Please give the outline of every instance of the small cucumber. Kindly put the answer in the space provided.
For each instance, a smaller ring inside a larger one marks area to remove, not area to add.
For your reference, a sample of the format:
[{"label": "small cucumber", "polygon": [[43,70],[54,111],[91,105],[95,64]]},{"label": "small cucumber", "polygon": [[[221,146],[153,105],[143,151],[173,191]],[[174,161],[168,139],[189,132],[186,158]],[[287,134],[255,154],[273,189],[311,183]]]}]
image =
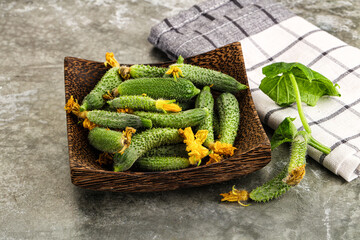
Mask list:
[{"label": "small cucumber", "polygon": [[184,128],[198,125],[209,115],[208,110],[203,108],[195,108],[197,109],[192,109],[181,112],[175,113],[161,113],[149,112],[135,111],[134,114],[140,117],[145,118],[151,120],[154,127],[167,127],[180,129],[178,128]]},{"label": "small cucumber", "polygon": [[162,77],[165,73],[167,70],[167,68],[158,67],[147,65],[137,64],[129,67],[125,66],[121,66],[120,68],[121,76],[125,79],[129,79],[130,77],[135,78],[142,78],[146,77],[149,78],[158,77]]},{"label": "small cucumber", "polygon": [[128,170],[134,163],[138,159],[145,153],[153,148],[163,146],[161,145],[175,144],[179,143],[183,141],[183,139],[180,135],[177,129],[165,128],[153,128],[140,133],[133,136],[130,146],[125,150],[123,154],[117,153],[114,156],[114,172],[124,171]]},{"label": "small cucumber", "polygon": [[236,98],[233,94],[229,93],[222,93],[217,99],[217,106],[219,118],[220,128],[220,133],[219,142],[223,143],[234,144],[235,139],[237,135],[237,131],[239,126],[240,117],[239,104]]},{"label": "small cucumber", "polygon": [[199,124],[198,129],[199,130],[207,130],[208,134],[206,139],[204,143],[204,146],[208,147],[210,144],[214,143],[213,119],[214,99],[211,93],[210,88],[209,86],[205,86],[197,97],[195,104],[196,109],[197,108],[206,108],[209,112],[208,116]]},{"label": "small cucumber", "polygon": [[212,89],[223,92],[237,93],[238,91],[243,90],[248,88],[247,86],[242,84],[232,77],[226,74],[217,71],[183,63],[184,60],[180,55],[177,63],[169,66],[169,71],[166,74],[166,75],[173,72],[170,69],[176,67],[180,69],[183,77],[189,80],[199,87],[210,86],[211,84]]},{"label": "small cucumber", "polygon": [[143,157],[164,156],[180,157],[184,157],[188,158],[188,153],[186,150],[186,145],[184,144],[176,144],[174,145],[167,145],[158,147],[150,150],[143,155]]},{"label": "small cucumber", "polygon": [[249,197],[253,200],[257,202],[266,202],[278,197],[290,189],[291,187],[282,180],[287,176],[287,167],[285,167],[277,176],[272,179],[261,186],[258,187],[251,191]]},{"label": "small cucumber", "polygon": [[178,102],[176,103],[182,110],[183,111],[195,108],[195,101],[189,100],[190,101],[182,102]]},{"label": "small cucumber", "polygon": [[84,98],[81,106],[80,107],[80,111],[85,111],[89,110],[100,109],[105,104],[105,100],[103,99],[103,95],[107,93],[107,91],[111,91],[111,90],[119,85],[122,81],[122,80],[118,72],[119,71],[119,67],[113,67],[107,71],[91,92]]},{"label": "small cucumber", "polygon": [[104,152],[113,153],[120,151],[124,146],[124,144],[122,140],[123,138],[123,133],[121,132],[116,131],[103,128],[99,127],[96,127],[90,131],[88,135],[88,138],[91,145],[97,149]]},{"label": "small cucumber", "polygon": [[184,79],[179,79],[176,81],[170,78],[138,78],[125,81],[117,87],[117,91],[119,95],[140,95],[144,94],[155,99],[163,98],[164,99],[175,99],[178,101],[185,101],[190,99],[196,95],[201,91],[193,85],[193,83],[188,80]]},{"label": "small cucumber", "polygon": [[135,163],[136,168],[140,170],[147,171],[160,171],[177,170],[189,167],[190,163],[188,158],[180,157],[170,157],[158,156],[154,156],[152,157],[145,157],[138,159]]},{"label": "small cucumber", "polygon": [[112,112],[101,110],[95,110],[87,112],[87,118],[92,122],[98,125],[103,127],[107,127],[115,129],[124,129],[127,127],[132,127],[136,129],[141,128],[151,128],[152,124],[151,120],[133,115],[131,114],[124,113]]},{"label": "small cucumber", "polygon": [[165,100],[161,99],[155,100],[149,97],[145,96],[140,96],[134,95],[136,96],[121,96],[109,101],[108,102],[109,105],[114,108],[122,108],[120,109],[128,108],[134,110],[155,111],[155,112],[159,111],[164,112],[165,111],[177,112],[181,111],[181,109],[178,105],[174,104],[175,100]]}]

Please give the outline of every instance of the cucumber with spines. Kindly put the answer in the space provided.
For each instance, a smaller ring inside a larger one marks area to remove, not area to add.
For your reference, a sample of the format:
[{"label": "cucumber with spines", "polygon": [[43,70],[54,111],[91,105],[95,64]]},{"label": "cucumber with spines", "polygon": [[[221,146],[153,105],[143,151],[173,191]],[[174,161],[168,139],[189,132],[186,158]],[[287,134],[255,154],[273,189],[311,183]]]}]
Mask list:
[{"label": "cucumber with spines", "polygon": [[251,191],[249,196],[253,201],[260,202],[266,202],[278,197],[283,194],[291,188],[292,187],[287,184],[282,180],[287,176],[287,171],[288,167],[286,166],[281,172],[272,179],[261,186],[258,187]]},{"label": "cucumber with spines", "polygon": [[167,127],[180,129],[178,128],[184,128],[194,126],[196,126],[202,122],[209,114],[208,110],[204,108],[195,108],[197,109],[192,109],[176,113],[159,113],[151,112],[135,111],[133,114],[143,118],[150,119],[154,127]]},{"label": "cucumber with spines", "polygon": [[217,99],[217,106],[219,118],[220,129],[219,138],[219,142],[223,143],[234,144],[235,139],[237,135],[237,131],[239,126],[240,118],[239,104],[236,98],[233,94],[229,93],[222,93]]},{"label": "cucumber with spines", "polygon": [[180,135],[177,129],[169,128],[152,128],[141,133],[133,135],[130,146],[125,150],[123,154],[117,153],[114,156],[114,172],[124,171],[128,170],[134,163],[137,160],[148,151],[156,147],[159,147],[163,145],[175,144],[179,143],[183,141],[183,139]]},{"label": "cucumber with spines", "polygon": [[162,77],[165,73],[167,70],[167,68],[158,67],[154,66],[140,64],[136,64],[129,67],[123,66],[120,68],[121,74],[123,77],[127,79],[131,77],[134,78],[141,78],[148,77],[146,78],[158,77]]},{"label": "cucumber with spines", "polygon": [[130,114],[124,113],[112,112],[101,110],[95,110],[91,111],[88,111],[86,116],[90,122],[95,123],[95,124],[100,126],[105,127],[116,129],[124,129],[127,127],[132,127],[136,129],[141,128],[151,128],[152,126],[152,121],[148,119]]},{"label": "cucumber with spines", "polygon": [[96,85],[92,91],[84,98],[80,107],[80,111],[87,111],[101,108],[105,105],[106,101],[103,99],[103,95],[110,91],[114,88],[118,86],[122,81],[118,71],[119,71],[119,67],[113,67],[106,72],[101,79]]},{"label": "cucumber with spines", "polygon": [[189,100],[195,96],[201,91],[193,85],[193,83],[188,80],[184,79],[179,79],[176,81],[170,78],[138,78],[136,79],[132,79],[125,81],[118,86],[115,92],[120,95],[141,95],[145,94],[150,97],[157,99],[163,98],[164,99],[175,99],[178,101],[185,101]]},{"label": "cucumber with spines", "polygon": [[214,142],[213,120],[214,99],[210,90],[210,86],[205,86],[197,97],[196,99],[195,106],[197,108],[205,108],[207,109],[209,113],[205,118],[198,126],[197,130],[207,130],[208,132],[207,137],[203,145],[207,147]]},{"label": "cucumber with spines", "polygon": [[152,157],[143,157],[137,160],[134,165],[137,169],[145,171],[162,171],[177,170],[186,168],[190,166],[190,163],[188,158],[184,157],[174,157],[158,156],[154,156]]},{"label": "cucumber with spines", "polygon": [[[191,81],[198,87],[210,86],[211,84],[213,90],[224,92],[236,93],[241,90],[247,89],[247,86],[239,82],[234,78],[226,74],[213,70],[189,64],[183,64],[184,60],[180,55],[177,63],[169,66],[170,69],[176,67],[180,69],[182,73],[183,77]],[[165,75],[169,76],[169,71]]]},{"label": "cucumber with spines", "polygon": [[99,127],[96,127],[90,131],[88,135],[88,139],[91,145],[97,149],[104,152],[113,153],[120,151],[124,146],[124,144],[122,140],[123,138],[123,133],[121,132],[116,131],[103,128]]},{"label": "cucumber with spines", "polygon": [[188,158],[188,153],[186,150],[186,144],[176,144],[174,145],[167,145],[158,147],[150,150],[143,155],[143,157],[163,156],[180,157],[184,157]]},{"label": "cucumber with spines", "polygon": [[155,112],[173,111],[177,112],[182,110],[181,109],[178,105],[174,104],[175,100],[168,100],[160,99],[156,100],[147,96],[133,95],[135,96],[120,96],[111,100],[107,102],[112,108],[128,108],[134,110],[154,111]]}]

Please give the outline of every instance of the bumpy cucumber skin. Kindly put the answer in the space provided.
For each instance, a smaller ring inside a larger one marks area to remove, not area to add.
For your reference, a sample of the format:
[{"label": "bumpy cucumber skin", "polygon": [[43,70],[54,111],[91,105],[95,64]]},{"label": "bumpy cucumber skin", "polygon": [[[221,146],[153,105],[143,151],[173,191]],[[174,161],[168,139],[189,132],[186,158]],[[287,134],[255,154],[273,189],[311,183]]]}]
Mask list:
[{"label": "bumpy cucumber skin", "polygon": [[164,145],[172,144],[176,144],[182,142],[183,140],[179,133],[177,129],[165,128],[153,128],[140,133],[133,136],[130,146],[127,148],[123,154],[117,153],[114,156],[114,172],[124,171],[128,170],[134,163],[138,159],[145,153],[151,149]]},{"label": "bumpy cucumber skin", "polygon": [[289,185],[282,181],[287,175],[287,167],[285,167],[278,175],[269,181],[262,185],[251,191],[249,196],[253,201],[260,202],[266,202],[278,197],[290,189]]},{"label": "bumpy cucumber skin", "polygon": [[115,129],[124,129],[127,127],[132,127],[136,129],[141,128],[151,128],[152,124],[151,120],[143,118],[130,114],[124,113],[112,112],[101,110],[94,110],[88,112],[87,117],[90,121],[98,125],[103,127],[107,127]]},{"label": "bumpy cucumber skin", "polygon": [[107,102],[111,107],[118,108],[129,108],[133,110],[158,111],[162,111],[156,108],[156,100],[153,99],[149,97],[143,96],[121,96]]},{"label": "bumpy cucumber skin", "polygon": [[205,108],[207,109],[209,113],[202,122],[198,125],[198,130],[207,130],[208,132],[207,138],[204,143],[204,146],[208,147],[210,144],[214,143],[213,118],[214,100],[214,99],[211,93],[210,88],[209,86],[205,86],[197,97],[195,104],[196,109],[197,108]]},{"label": "bumpy cucumber skin", "polygon": [[188,158],[180,157],[170,157],[158,156],[155,156],[151,157],[146,157],[138,159],[135,164],[136,168],[140,170],[147,171],[162,171],[177,170],[186,168],[190,166],[190,163]]},{"label": "bumpy cucumber skin", "polygon": [[307,146],[309,137],[308,133],[307,133],[303,131],[299,131],[295,137],[292,143],[291,148],[291,154],[288,169],[288,173],[291,173],[293,170],[306,164],[306,160]]},{"label": "bumpy cucumber skin", "polygon": [[185,78],[189,80],[194,83],[197,87],[201,87],[208,86],[212,85],[212,89],[219,91],[224,92],[236,93],[241,90],[247,89],[247,86],[242,84],[232,77],[226,74],[217,71],[196,66],[188,64],[174,64],[170,66],[176,66],[180,68]]},{"label": "bumpy cucumber skin", "polygon": [[122,145],[121,140],[123,134],[121,132],[110,130],[104,128],[96,127],[89,132],[88,137],[90,144],[97,149],[104,152],[113,153],[120,151],[123,147],[123,143]]},{"label": "bumpy cucumber skin", "polygon": [[154,127],[167,127],[180,129],[178,128],[184,128],[194,126],[196,126],[202,122],[209,114],[207,109],[203,108],[195,108],[197,109],[192,109],[176,113],[159,113],[151,112],[135,111],[134,114],[140,117],[146,118],[151,120]]},{"label": "bumpy cucumber skin", "polygon": [[151,78],[162,77],[165,73],[167,70],[167,68],[164,68],[146,65],[132,65],[130,68],[130,74],[132,78]]},{"label": "bumpy cucumber skin", "polygon": [[184,79],[178,79],[175,81],[171,78],[138,78],[136,79],[132,79],[125,81],[117,87],[119,95],[141,95],[145,93],[146,95],[155,99],[163,98],[164,99],[174,99],[178,101],[185,101],[190,99],[196,95],[201,91],[193,85],[193,83],[188,80]]},{"label": "bumpy cucumber skin", "polygon": [[81,106],[80,107],[80,111],[99,109],[105,104],[105,100],[103,99],[103,95],[115,88],[122,82],[122,80],[119,74],[119,68],[117,67],[113,67],[107,71],[91,92],[84,98]]},{"label": "bumpy cucumber skin", "polygon": [[179,102],[175,103],[180,107],[181,107],[182,111],[189,110],[189,109],[193,109],[195,107],[194,104],[195,106],[195,101],[191,100],[184,102]]},{"label": "bumpy cucumber skin", "polygon": [[188,158],[188,153],[186,150],[186,144],[177,144],[173,145],[167,145],[158,147],[150,150],[146,152],[143,156],[144,157],[163,156],[179,157],[183,157]]},{"label": "bumpy cucumber skin", "polygon": [[235,139],[236,137],[240,119],[239,103],[234,95],[230,93],[222,93],[217,99],[217,106],[219,118],[220,130],[219,136],[220,135],[219,142],[225,143],[234,144]]}]

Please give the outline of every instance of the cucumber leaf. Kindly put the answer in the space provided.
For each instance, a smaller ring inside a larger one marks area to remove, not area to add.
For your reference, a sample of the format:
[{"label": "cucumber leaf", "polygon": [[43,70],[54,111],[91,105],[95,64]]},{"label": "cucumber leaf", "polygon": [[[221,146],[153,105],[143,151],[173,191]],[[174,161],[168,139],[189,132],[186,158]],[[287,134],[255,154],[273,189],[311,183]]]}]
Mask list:
[{"label": "cucumber leaf", "polygon": [[298,86],[301,97],[301,101],[311,106],[315,106],[320,97],[325,95],[334,96],[341,96],[336,87],[339,85],[334,85],[329,79],[317,72],[299,63],[287,63],[281,62],[272,64],[263,68],[263,72],[265,76],[260,84],[259,88],[275,102],[282,107],[290,105],[296,101],[296,97],[294,93],[294,88],[289,77],[290,73],[294,76]]},{"label": "cucumber leaf", "polygon": [[271,139],[271,150],[275,149],[277,147],[283,143],[288,142],[292,142],[294,138],[298,131],[294,124],[292,122],[296,119],[294,118],[287,117],[280,123],[278,127],[275,131]]}]

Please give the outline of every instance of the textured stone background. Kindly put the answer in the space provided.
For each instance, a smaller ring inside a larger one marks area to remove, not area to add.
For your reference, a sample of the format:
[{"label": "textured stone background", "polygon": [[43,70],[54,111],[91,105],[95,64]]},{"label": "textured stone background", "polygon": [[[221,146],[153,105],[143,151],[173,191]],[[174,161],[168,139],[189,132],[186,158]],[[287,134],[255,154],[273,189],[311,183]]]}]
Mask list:
[{"label": "textured stone background", "polygon": [[[70,183],[64,105],[63,58],[67,56],[103,61],[105,51],[113,51],[119,62],[142,63],[166,60],[165,55],[153,48],[146,40],[152,25],[201,1],[182,0],[114,1],[110,0],[76,1],[53,1],[0,1],[0,8],[0,146],[2,152],[0,158],[0,239],[217,239],[359,239],[360,211],[359,207],[360,183],[358,179],[348,184],[310,159],[305,180],[281,198],[266,204],[257,204],[244,208],[236,204],[220,203],[220,193],[229,191],[233,185],[252,189],[272,177],[288,157],[288,149],[284,146],[274,151],[272,162],[262,170],[236,180],[215,185],[169,192],[137,194],[109,193],[88,191],[74,186]],[[360,0],[329,0],[325,1],[307,0],[278,0],[296,13],[323,29],[352,45],[360,47]]]}]

